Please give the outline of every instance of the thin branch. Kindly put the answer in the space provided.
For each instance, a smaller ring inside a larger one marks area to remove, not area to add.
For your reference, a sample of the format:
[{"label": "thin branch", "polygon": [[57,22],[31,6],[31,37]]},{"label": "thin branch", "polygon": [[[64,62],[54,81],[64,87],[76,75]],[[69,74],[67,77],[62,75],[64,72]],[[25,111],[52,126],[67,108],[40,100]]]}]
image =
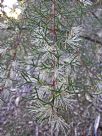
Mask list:
[{"label": "thin branch", "polygon": [[87,36],[79,36],[82,38],[89,41],[102,45],[102,41],[91,37],[86,35]]}]

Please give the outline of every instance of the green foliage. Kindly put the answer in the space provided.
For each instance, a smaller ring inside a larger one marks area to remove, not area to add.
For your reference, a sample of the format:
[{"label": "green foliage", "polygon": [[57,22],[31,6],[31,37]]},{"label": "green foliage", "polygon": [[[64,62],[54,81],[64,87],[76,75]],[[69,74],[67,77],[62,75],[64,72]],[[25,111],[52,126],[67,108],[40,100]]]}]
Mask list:
[{"label": "green foliage", "polygon": [[[1,68],[3,72],[2,84],[7,84],[4,86],[10,88],[13,86],[18,88],[23,85],[31,83],[32,91],[30,95],[27,99],[29,102],[28,109],[31,114],[34,114],[34,120],[43,125],[50,125],[51,131],[51,135],[55,134],[57,136],[61,135],[68,136],[71,132],[70,125],[74,126],[73,120],[80,116],[76,113],[74,109],[78,108],[78,99],[79,95],[84,94],[89,94],[95,92],[102,91],[97,87],[97,82],[101,81],[102,76],[100,72],[98,72],[98,68],[95,68],[97,61],[98,63],[97,53],[95,54],[97,46],[97,43],[92,43],[87,41],[80,36],[83,35],[83,27],[84,21],[87,17],[88,12],[90,7],[86,7],[80,4],[69,0],[65,1],[59,0],[54,2],[47,0],[40,0],[38,1],[30,1],[23,6],[25,7],[19,20],[10,19],[8,24],[14,28],[14,30],[10,31],[10,34],[6,40],[6,42],[4,38],[4,46],[5,50],[0,54],[2,55],[1,62]],[[93,19],[92,24],[96,23],[96,20]]]}]

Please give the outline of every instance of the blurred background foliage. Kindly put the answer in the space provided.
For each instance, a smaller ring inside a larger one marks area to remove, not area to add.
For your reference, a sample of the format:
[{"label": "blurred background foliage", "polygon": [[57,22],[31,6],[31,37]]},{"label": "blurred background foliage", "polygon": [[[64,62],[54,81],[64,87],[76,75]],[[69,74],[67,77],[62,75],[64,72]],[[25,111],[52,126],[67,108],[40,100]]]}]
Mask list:
[{"label": "blurred background foliage", "polygon": [[74,0],[27,0],[18,1],[18,6],[21,10],[21,12],[17,19],[10,17],[2,10],[3,15],[1,16],[0,37],[0,125],[1,123],[0,134],[6,136],[55,136],[72,136],[93,135],[94,131],[93,130],[97,131],[99,124],[94,123],[101,113],[101,107],[102,97],[101,93],[102,87],[102,46],[102,10],[101,5],[89,4]]}]

